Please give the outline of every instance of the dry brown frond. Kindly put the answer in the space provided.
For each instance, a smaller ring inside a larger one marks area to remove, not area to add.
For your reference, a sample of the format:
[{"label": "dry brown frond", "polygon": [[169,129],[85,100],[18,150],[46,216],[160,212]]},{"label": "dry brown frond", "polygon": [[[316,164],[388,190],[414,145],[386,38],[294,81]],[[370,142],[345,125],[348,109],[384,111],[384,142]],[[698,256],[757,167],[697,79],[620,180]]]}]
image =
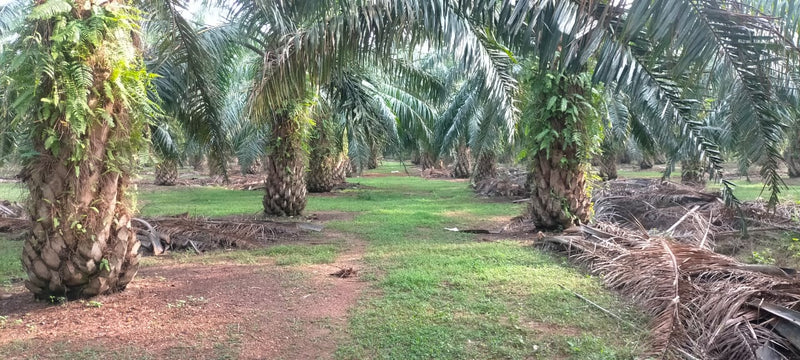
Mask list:
[{"label": "dry brown frond", "polygon": [[794,277],[753,270],[733,259],[694,245],[679,243],[665,237],[635,232],[609,224],[600,224],[594,227],[584,227],[584,237],[544,239],[571,251],[571,257],[589,266],[592,271],[601,275],[608,286],[635,300],[653,317],[652,332],[652,356],[682,359],[686,353],[701,359],[756,359],[756,352],[766,344],[786,358],[800,358],[800,349],[795,348],[780,334],[772,330],[776,317],[747,304],[765,302],[793,309],[800,303],[800,280]]}]

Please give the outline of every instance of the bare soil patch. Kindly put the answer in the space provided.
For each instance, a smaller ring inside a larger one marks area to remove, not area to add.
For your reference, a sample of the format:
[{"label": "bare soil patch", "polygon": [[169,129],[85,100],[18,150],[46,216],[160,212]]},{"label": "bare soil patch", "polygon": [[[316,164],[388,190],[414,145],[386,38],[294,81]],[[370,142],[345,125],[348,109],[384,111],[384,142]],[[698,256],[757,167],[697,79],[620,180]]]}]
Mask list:
[{"label": "bare soil patch", "polygon": [[[95,298],[90,302],[73,301],[59,306],[38,302],[21,286],[13,286],[0,300],[0,314],[6,318],[0,329],[0,357],[8,359],[22,359],[34,356],[64,358],[64,353],[84,351],[89,346],[105,354],[116,352],[123,358],[130,357],[130,351],[160,359],[200,359],[223,358],[260,359],[284,358],[303,359],[332,358],[337,345],[344,337],[348,313],[367,285],[356,277],[339,278],[328,275],[342,267],[362,268],[361,258],[366,245],[363,241],[335,233],[326,233],[324,237],[332,241],[343,241],[346,248],[334,264],[284,267],[277,266],[267,258],[257,264],[218,263],[210,265],[182,264],[170,259],[164,259],[162,264],[141,269],[138,276],[124,292]],[[53,348],[60,349],[61,354],[53,354]]]}]

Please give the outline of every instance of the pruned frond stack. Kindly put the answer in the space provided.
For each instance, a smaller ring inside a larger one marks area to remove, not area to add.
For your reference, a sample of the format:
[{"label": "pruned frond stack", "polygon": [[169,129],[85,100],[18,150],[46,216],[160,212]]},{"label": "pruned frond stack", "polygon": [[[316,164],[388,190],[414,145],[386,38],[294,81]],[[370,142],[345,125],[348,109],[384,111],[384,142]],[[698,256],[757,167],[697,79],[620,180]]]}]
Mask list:
[{"label": "pruned frond stack", "polygon": [[770,211],[766,202],[750,202],[742,204],[737,208],[727,207],[719,195],[703,192],[691,187],[664,181],[648,179],[632,179],[607,182],[594,192],[595,214],[595,221],[616,224],[624,229],[668,235],[677,241],[714,250],[715,241],[733,237],[744,237],[748,232],[753,232],[763,229],[779,229],[800,232],[800,226],[792,220],[797,217],[799,210],[797,206],[789,204],[780,205]]},{"label": "pruned frond stack", "polygon": [[652,356],[660,358],[686,358],[687,354],[699,359],[755,359],[757,352],[769,351],[787,360],[800,357],[800,349],[794,348],[786,338],[774,330],[775,317],[750,304],[767,303],[797,309],[800,302],[800,280],[770,269],[745,265],[733,259],[693,245],[679,243],[662,236],[652,236],[606,224],[584,228],[583,236],[546,238],[546,242],[554,243],[568,250],[572,258],[588,265],[593,272],[601,275],[608,286],[631,298],[653,317],[652,330]]}]

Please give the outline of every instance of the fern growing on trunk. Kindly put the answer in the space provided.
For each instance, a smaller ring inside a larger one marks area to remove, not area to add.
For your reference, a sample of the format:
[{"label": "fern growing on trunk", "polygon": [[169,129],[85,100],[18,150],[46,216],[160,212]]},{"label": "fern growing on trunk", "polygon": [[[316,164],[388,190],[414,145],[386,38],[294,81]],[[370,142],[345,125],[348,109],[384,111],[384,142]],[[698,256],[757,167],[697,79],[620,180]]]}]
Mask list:
[{"label": "fern growing on trunk", "polygon": [[1,64],[7,71],[6,98],[11,105],[17,121],[30,123],[30,137],[36,154],[24,163],[23,178],[30,192],[28,208],[33,225],[30,237],[25,242],[22,259],[28,278],[25,284],[38,298],[61,297],[72,298],[92,296],[124,289],[137,272],[139,243],[130,227],[132,203],[126,192],[136,153],[146,144],[147,116],[153,114],[155,108],[148,98],[151,76],[146,72],[137,42],[138,12],[119,1],[79,1],[52,0],[37,1],[11,50],[4,53]]}]

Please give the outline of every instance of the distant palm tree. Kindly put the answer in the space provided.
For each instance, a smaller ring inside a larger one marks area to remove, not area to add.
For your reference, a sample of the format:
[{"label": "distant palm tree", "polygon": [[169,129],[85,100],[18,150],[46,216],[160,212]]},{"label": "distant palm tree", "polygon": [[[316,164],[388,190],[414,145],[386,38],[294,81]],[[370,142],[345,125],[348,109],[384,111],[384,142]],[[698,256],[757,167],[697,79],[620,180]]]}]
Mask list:
[{"label": "distant palm tree", "polygon": [[[590,71],[595,83],[603,83],[610,91],[628,94],[631,112],[648,124],[651,130],[661,129],[654,136],[688,139],[717,173],[721,168],[722,159],[716,146],[702,135],[703,100],[708,97],[725,100],[732,107],[725,120],[734,128],[746,129],[754,141],[742,141],[751,156],[765,159],[763,178],[772,193],[771,202],[776,202],[782,183],[777,173],[784,115],[779,104],[786,104],[772,91],[777,80],[784,79],[785,61],[794,57],[783,52],[787,47],[776,24],[753,9],[731,1],[660,1],[607,2],[587,0],[546,2],[518,1],[513,7],[530,9],[522,16],[513,15],[502,29],[508,29],[500,36],[507,39],[526,38],[518,48],[532,45],[531,51],[538,59],[538,72],[545,78],[550,77],[556,92],[542,92],[538,108],[551,108],[550,125],[543,124],[534,134],[548,141],[538,148],[534,160],[531,214],[537,226],[548,228],[586,221],[590,211],[583,184],[585,163],[572,156],[586,150],[579,139],[561,134],[585,134],[589,130],[585,121],[590,97],[587,86],[575,77]],[[511,9],[500,14],[516,14]]]},{"label": "distant palm tree", "polygon": [[[393,59],[392,54],[396,49],[407,48],[425,40],[449,46],[459,59],[471,59],[458,62],[462,70],[484,73],[483,88],[496,90],[486,91],[495,114],[504,117],[506,123],[513,124],[515,118],[511,97],[505,90],[508,86],[473,30],[471,18],[458,3],[418,1],[380,1],[370,2],[294,0],[268,3],[243,1],[236,4],[234,11],[235,22],[242,25],[248,47],[261,56],[261,64],[250,101],[249,113],[255,118],[269,122],[272,133],[266,166],[267,180],[264,201],[265,212],[274,215],[298,215],[305,206],[304,156],[301,145],[309,122],[293,116],[308,114],[303,109],[312,104],[307,100],[314,97],[315,89],[325,84],[342,69],[353,63],[373,61],[379,63]],[[376,154],[376,147],[371,145],[369,154]]]}]

